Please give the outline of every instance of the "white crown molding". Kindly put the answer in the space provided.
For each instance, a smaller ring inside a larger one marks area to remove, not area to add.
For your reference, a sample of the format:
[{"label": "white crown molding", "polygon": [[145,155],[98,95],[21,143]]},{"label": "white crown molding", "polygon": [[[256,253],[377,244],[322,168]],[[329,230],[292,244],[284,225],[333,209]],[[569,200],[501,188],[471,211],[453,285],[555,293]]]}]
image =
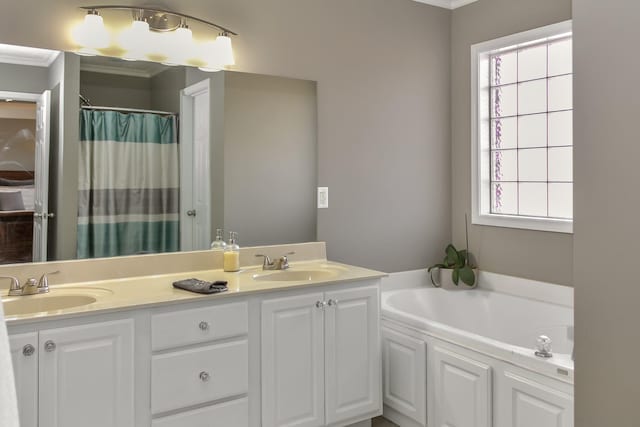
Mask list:
[{"label": "white crown molding", "polygon": [[48,67],[53,62],[60,52],[51,50],[36,48],[17,46],[12,45],[0,44],[0,62],[12,64],[42,67]]},{"label": "white crown molding", "polygon": [[131,68],[126,68],[114,66],[93,64],[87,64],[81,63],[80,67],[81,71],[93,72],[107,74],[123,75],[128,76],[135,77],[148,78],[152,77],[156,73],[151,73],[150,71],[146,70]]},{"label": "white crown molding", "polygon": [[475,2],[479,0],[413,0],[418,2],[448,9],[452,10],[466,5]]}]

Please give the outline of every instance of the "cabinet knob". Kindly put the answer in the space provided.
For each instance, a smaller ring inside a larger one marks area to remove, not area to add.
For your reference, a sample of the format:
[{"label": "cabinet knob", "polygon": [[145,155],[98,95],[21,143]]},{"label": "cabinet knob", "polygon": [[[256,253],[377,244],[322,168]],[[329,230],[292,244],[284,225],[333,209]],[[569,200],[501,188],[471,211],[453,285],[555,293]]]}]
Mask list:
[{"label": "cabinet knob", "polygon": [[49,340],[45,342],[44,347],[45,351],[50,352],[54,351],[56,349],[56,345],[54,341],[50,340]]},{"label": "cabinet knob", "polygon": [[199,328],[203,331],[205,331],[209,330],[209,323],[205,321],[201,321],[199,324]]},{"label": "cabinet knob", "polygon": [[28,344],[23,347],[23,355],[28,357],[29,356],[33,355],[35,352],[35,348],[33,345],[29,344]]},{"label": "cabinet knob", "polygon": [[327,304],[329,306],[337,306],[338,304],[338,300],[336,299],[337,300],[331,299],[330,298]]},{"label": "cabinet knob", "polygon": [[318,301],[315,303],[315,307],[318,308],[323,308],[326,304],[326,302],[324,301]]},{"label": "cabinet knob", "polygon": [[206,382],[210,380],[210,375],[208,372],[204,371],[202,371],[201,373],[200,371],[199,377],[202,382]]}]

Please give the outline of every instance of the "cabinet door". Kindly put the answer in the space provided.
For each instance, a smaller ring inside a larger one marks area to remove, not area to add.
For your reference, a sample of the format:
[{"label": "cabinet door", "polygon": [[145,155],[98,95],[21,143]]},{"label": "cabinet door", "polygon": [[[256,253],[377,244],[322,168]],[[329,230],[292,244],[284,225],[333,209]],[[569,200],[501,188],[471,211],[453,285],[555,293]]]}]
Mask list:
[{"label": "cabinet door", "polygon": [[19,413],[21,427],[37,427],[38,413],[38,336],[37,332],[28,333],[9,336],[10,349],[14,374]]},{"label": "cabinet door", "polygon": [[40,427],[134,427],[133,319],[107,322],[40,331],[39,350],[39,374],[40,378],[39,397]]},{"label": "cabinet door", "polygon": [[573,397],[569,394],[565,393],[516,374],[506,371],[500,385],[501,394],[499,398],[498,406],[501,412],[502,425],[513,427],[573,427],[574,423],[573,414]]},{"label": "cabinet door", "polygon": [[261,360],[262,382],[262,427],[312,427],[324,425],[324,357],[322,292],[305,295],[265,300],[262,304]]},{"label": "cabinet door", "polygon": [[492,426],[491,411],[491,367],[485,364],[454,352],[435,344],[433,348],[433,360],[431,376],[434,381],[434,414],[436,427],[488,427]]},{"label": "cabinet door", "polygon": [[427,383],[426,374],[426,358],[425,343],[387,328],[382,328],[383,350],[383,396],[385,404],[403,414],[414,419],[422,426],[426,426],[426,387]]},{"label": "cabinet door", "polygon": [[381,378],[379,308],[378,287],[372,286],[358,289],[328,292],[324,295],[327,302],[325,309],[325,368],[327,425],[362,415],[381,410]]}]

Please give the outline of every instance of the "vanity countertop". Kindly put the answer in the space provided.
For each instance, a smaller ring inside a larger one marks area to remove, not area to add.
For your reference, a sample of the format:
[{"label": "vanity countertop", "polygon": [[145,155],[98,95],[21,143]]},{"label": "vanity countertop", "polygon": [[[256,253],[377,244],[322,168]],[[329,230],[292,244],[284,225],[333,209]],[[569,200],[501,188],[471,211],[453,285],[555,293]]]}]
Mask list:
[{"label": "vanity countertop", "polygon": [[[151,275],[114,279],[52,285],[49,294],[14,297],[10,298],[15,301],[19,299],[43,299],[59,296],[88,296],[96,299],[94,303],[56,310],[16,315],[6,314],[7,325],[12,325],[81,316],[91,314],[97,314],[187,302],[210,300],[215,301],[236,296],[295,289],[314,286],[341,283],[385,277],[387,273],[329,261],[322,259],[292,263],[290,269],[281,271],[273,270],[263,271],[261,266],[248,267],[234,273],[225,272],[220,269],[191,271],[178,273]],[[220,293],[205,295],[174,288],[172,284],[175,280],[194,278],[210,281],[222,280],[227,281],[228,291]],[[8,296],[5,289],[1,294],[3,299]],[[281,280],[277,275],[286,275],[286,280]]]}]

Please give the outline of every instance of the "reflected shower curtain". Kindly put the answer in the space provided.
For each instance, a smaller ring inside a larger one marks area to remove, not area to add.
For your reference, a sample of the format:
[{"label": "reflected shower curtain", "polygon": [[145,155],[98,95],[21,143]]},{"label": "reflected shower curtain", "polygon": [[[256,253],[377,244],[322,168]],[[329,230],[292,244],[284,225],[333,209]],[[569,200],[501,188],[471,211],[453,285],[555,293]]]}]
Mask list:
[{"label": "reflected shower curtain", "polygon": [[82,258],[105,257],[147,253],[179,251],[179,160],[175,117],[148,113],[125,113],[103,110],[82,110],[79,155],[79,195],[77,257]]}]

